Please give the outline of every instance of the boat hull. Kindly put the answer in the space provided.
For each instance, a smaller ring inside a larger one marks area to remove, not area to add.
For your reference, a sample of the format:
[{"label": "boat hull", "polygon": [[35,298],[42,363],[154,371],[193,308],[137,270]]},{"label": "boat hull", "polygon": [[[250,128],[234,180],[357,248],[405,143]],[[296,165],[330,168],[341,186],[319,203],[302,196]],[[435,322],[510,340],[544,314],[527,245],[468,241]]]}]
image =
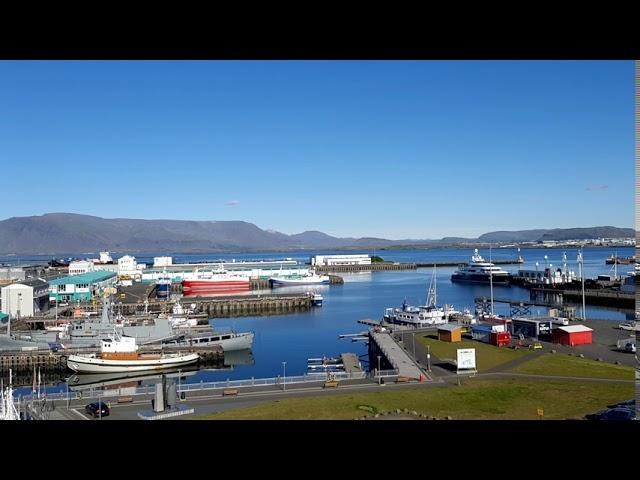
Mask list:
[{"label": "boat hull", "polygon": [[283,279],[271,278],[270,280],[273,287],[297,286],[316,285],[326,285],[330,283],[329,279],[316,280],[296,279]]},{"label": "boat hull", "polygon": [[510,282],[510,276],[495,276],[491,279],[489,275],[464,275],[454,274],[450,277],[452,282],[477,283],[489,284],[491,283],[499,285],[508,285]]},{"label": "boat hull", "polygon": [[110,373],[159,370],[197,363],[199,356],[196,352],[192,354],[166,356],[161,358],[147,359],[142,358],[134,360],[116,360],[104,359],[96,357],[87,357],[79,355],[72,355],[67,358],[67,365],[70,369],[80,373]]}]

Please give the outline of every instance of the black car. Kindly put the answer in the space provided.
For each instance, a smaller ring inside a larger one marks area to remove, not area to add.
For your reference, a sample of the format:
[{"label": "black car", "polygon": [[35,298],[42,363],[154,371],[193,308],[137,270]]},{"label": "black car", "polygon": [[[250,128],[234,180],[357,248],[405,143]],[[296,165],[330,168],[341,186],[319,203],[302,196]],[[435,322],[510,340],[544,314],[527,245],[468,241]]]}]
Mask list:
[{"label": "black car", "polygon": [[631,400],[625,401],[610,405],[606,406],[609,408],[625,408],[633,410],[635,410],[636,406],[636,402],[634,398],[633,400]]},{"label": "black car", "polygon": [[86,405],[85,410],[86,413],[96,418],[107,416],[109,416],[110,412],[108,405],[102,402],[94,402]]},{"label": "black car", "polygon": [[637,417],[634,411],[627,408],[614,408],[612,409],[606,409],[591,415],[587,415],[586,418],[590,420],[601,420],[616,421],[633,420]]}]

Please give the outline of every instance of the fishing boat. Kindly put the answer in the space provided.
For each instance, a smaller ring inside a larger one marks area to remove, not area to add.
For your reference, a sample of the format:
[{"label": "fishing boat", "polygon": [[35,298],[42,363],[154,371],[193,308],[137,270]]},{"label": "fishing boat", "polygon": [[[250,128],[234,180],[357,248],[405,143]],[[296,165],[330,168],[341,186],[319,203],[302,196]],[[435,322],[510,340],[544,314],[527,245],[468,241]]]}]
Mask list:
[{"label": "fishing boat", "polygon": [[192,364],[197,362],[200,356],[196,353],[183,354],[179,353],[143,354],[139,353],[135,338],[119,335],[114,329],[114,335],[110,338],[101,340],[101,354],[71,355],[67,358],[67,364],[70,369],[82,373],[107,373],[158,370]]},{"label": "fishing boat", "polygon": [[330,277],[326,275],[318,275],[314,273],[310,273],[306,275],[273,276],[268,279],[273,287],[278,287],[302,285],[315,285],[330,284]]},{"label": "fishing boat", "polygon": [[318,294],[312,294],[312,305],[317,307],[321,307],[323,302],[323,298],[322,295]]},{"label": "fishing boat", "polygon": [[185,276],[182,282],[183,292],[185,296],[228,294],[247,292],[250,290],[250,278],[237,274],[227,273],[226,270],[218,269],[217,270],[201,271],[196,270],[193,275]]}]

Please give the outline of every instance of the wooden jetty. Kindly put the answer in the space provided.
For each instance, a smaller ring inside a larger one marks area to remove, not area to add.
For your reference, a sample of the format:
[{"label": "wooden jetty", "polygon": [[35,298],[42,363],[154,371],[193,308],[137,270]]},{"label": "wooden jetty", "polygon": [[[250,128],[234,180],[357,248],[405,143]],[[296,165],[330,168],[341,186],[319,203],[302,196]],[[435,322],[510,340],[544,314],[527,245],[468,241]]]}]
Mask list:
[{"label": "wooden jetty", "polygon": [[343,265],[321,266],[314,266],[316,273],[326,273],[330,272],[341,273],[355,272],[372,271],[385,271],[408,270],[415,270],[417,267],[415,263],[403,263],[382,262],[378,263],[373,263],[369,265]]}]

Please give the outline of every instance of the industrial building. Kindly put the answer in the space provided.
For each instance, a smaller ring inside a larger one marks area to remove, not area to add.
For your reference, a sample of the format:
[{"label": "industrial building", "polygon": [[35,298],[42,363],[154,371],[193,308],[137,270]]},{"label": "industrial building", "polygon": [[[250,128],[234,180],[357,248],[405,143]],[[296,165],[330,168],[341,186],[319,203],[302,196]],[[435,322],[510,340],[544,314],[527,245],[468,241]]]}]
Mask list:
[{"label": "industrial building", "polygon": [[75,301],[91,301],[94,295],[98,295],[107,287],[112,285],[116,280],[116,275],[114,272],[100,271],[96,271],[78,275],[68,276],[50,281],[49,300],[51,302],[57,303]]},{"label": "industrial building", "polygon": [[0,281],[7,281],[16,280],[20,281],[28,279],[41,277],[45,275],[47,267],[46,265],[25,265],[21,266],[4,266],[0,267]]},{"label": "industrial building", "polygon": [[68,275],[78,275],[83,274],[94,271],[94,261],[73,261],[69,264]]},{"label": "industrial building", "polygon": [[512,319],[512,333],[515,337],[522,336],[526,338],[543,339],[541,340],[551,339],[551,335],[553,319],[549,317],[516,317]]},{"label": "industrial building", "polygon": [[352,255],[316,255],[311,257],[311,265],[324,266],[351,265],[371,265],[371,258],[369,255],[357,254]]},{"label": "industrial building", "polygon": [[47,311],[49,306],[49,285],[46,281],[39,279],[32,279],[24,281],[10,284],[1,289],[1,298],[2,302],[0,308],[1,311],[12,316],[13,318],[30,317],[35,314]]},{"label": "industrial building", "polygon": [[462,326],[453,324],[447,324],[438,326],[437,333],[438,331],[438,340],[446,342],[460,342],[462,339]]},{"label": "industrial building", "polygon": [[556,343],[569,346],[586,345],[592,344],[592,329],[583,325],[573,325],[569,326],[560,326],[553,331],[553,342]]}]

